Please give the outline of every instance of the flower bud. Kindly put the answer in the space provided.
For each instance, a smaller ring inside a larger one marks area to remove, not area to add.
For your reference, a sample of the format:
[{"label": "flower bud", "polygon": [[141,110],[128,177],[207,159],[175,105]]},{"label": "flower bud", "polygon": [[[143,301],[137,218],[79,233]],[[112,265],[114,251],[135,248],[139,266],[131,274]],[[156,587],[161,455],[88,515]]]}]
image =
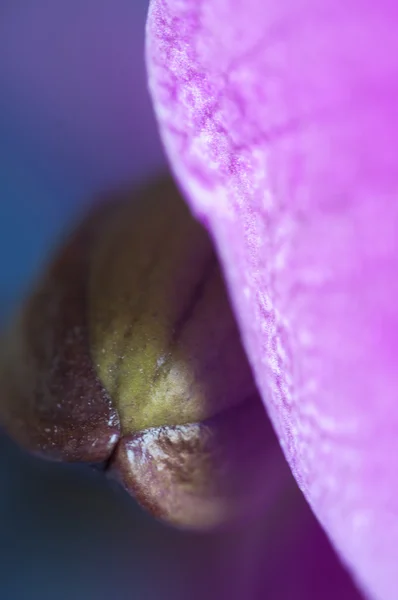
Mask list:
[{"label": "flower bud", "polygon": [[3,342],[0,375],[1,390],[0,421],[9,434],[29,450],[49,458],[72,462],[105,463],[109,472],[154,515],[180,527],[206,529],[232,522],[256,510],[268,500],[275,482],[264,482],[264,472],[277,446],[256,390],[229,303],[220,269],[208,234],[191,216],[171,180],[166,179],[134,192],[118,193],[92,211],[65,244],[26,303]]}]

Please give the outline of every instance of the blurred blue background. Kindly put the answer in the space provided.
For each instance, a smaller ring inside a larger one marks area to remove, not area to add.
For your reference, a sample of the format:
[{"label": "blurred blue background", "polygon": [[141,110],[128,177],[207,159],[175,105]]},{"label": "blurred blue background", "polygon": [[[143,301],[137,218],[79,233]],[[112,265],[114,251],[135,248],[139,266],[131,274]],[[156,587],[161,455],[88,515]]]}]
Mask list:
[{"label": "blurred blue background", "polygon": [[83,0],[79,2],[36,0],[5,0],[0,6],[0,273],[0,315],[4,318],[24,290],[61,230],[92,197],[96,192],[130,180],[140,179],[165,164],[147,92],[144,62],[144,35],[147,0]]},{"label": "blurred blue background", "polygon": [[[147,92],[144,62],[144,34],[147,0],[2,0],[0,7],[0,328],[5,325],[50,252],[74,221],[100,191],[128,182],[142,180],[165,165]],[[214,598],[308,600],[309,585],[319,599],[326,600],[325,582],[342,580],[341,600],[351,588],[332,555],[328,544],[298,491],[293,487],[295,511],[284,513],[282,529],[280,518],[264,519],[240,532],[214,535],[189,535],[167,529],[146,516],[124,492],[107,484],[101,474],[67,466],[49,464],[25,455],[6,439],[0,438],[0,600],[103,600]]]}]

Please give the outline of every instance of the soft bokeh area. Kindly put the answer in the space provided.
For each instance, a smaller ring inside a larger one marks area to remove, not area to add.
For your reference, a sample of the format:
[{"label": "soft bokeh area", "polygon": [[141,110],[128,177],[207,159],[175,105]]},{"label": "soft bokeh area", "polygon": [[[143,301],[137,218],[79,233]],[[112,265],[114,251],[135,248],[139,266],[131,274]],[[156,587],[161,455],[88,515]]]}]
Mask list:
[{"label": "soft bokeh area", "polygon": [[52,3],[38,0],[34,2],[6,2],[1,6],[0,27],[0,270],[0,320],[10,310],[65,225],[97,191],[135,179],[141,179],[165,163],[148,97],[144,61],[144,35],[147,0],[118,0],[114,2],[89,0],[76,3],[60,1]]}]

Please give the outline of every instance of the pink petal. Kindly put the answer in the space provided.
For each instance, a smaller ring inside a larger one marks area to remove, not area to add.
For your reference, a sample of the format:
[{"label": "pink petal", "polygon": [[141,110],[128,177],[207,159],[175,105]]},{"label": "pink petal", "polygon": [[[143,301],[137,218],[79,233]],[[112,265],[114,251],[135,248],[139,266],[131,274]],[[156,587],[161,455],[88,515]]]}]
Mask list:
[{"label": "pink petal", "polygon": [[153,0],[148,23],[148,58],[152,93],[169,157],[195,213],[212,231],[221,256],[247,350],[264,399],[296,479],[334,543],[372,598],[394,600],[398,597],[398,334],[398,6],[395,1],[345,0]]}]

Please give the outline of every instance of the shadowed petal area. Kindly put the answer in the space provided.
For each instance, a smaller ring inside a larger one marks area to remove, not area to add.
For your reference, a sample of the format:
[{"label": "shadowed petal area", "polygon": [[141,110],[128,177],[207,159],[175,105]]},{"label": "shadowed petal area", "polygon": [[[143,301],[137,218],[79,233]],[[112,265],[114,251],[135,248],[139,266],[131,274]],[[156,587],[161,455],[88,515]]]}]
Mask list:
[{"label": "shadowed petal area", "polygon": [[86,469],[39,460],[21,451],[0,436],[0,464],[4,477],[0,505],[0,509],[8,514],[2,525],[0,552],[2,571],[1,590],[4,598],[15,600],[28,596],[34,600],[50,597],[62,600],[113,597],[122,600],[141,598],[148,600],[204,600],[243,600],[309,600],[308,589],[316,600],[354,600],[353,590],[347,584],[347,576],[336,561],[330,560],[331,550],[325,536],[313,518],[301,494],[293,487],[288,501],[269,517],[261,517],[243,529],[199,535],[164,526],[139,508],[119,487],[106,486],[102,474]]},{"label": "shadowed petal area", "polygon": [[245,345],[265,402],[296,479],[335,544],[372,599],[395,600],[398,594],[398,453],[397,366],[398,344],[397,274],[398,268],[398,155],[396,151],[398,124],[398,6],[392,1],[349,0],[345,2],[305,0],[153,0],[149,14],[147,52],[151,88],[168,155],[194,212],[213,234],[222,260]]},{"label": "shadowed petal area", "polygon": [[247,520],[274,510],[283,502],[291,490],[294,481],[277,444],[274,433],[259,397],[256,393],[253,397],[202,422],[182,425],[151,428],[122,437],[112,458],[112,470],[128,491],[155,516],[179,527],[188,527],[198,531],[209,531],[247,525]]}]

